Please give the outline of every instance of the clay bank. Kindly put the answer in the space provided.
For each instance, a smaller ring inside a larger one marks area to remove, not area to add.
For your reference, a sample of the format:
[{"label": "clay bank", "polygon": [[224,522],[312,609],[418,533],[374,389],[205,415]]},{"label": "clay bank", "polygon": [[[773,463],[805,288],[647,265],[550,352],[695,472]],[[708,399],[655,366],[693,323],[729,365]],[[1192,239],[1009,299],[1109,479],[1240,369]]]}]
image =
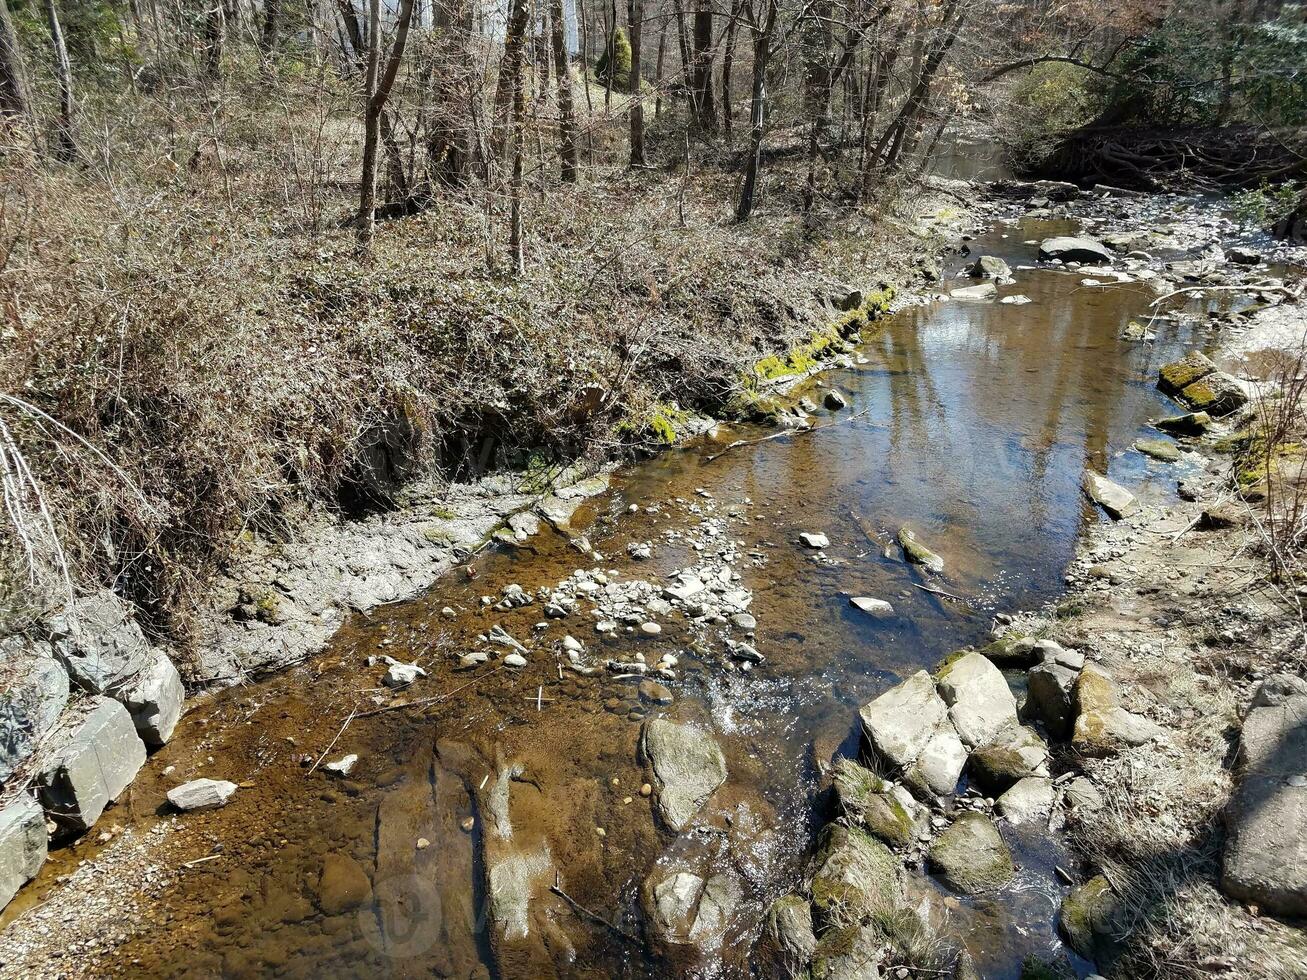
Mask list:
[{"label": "clay bank", "polygon": [[[286,668],[198,699],[183,716],[179,675],[106,598],[54,636],[24,705],[60,705],[2,747],[11,757],[53,744],[59,750],[0,816],[0,899],[19,893],[3,916],[0,975],[261,976],[1084,976],[1108,965],[1112,885],[1064,833],[1104,801],[1096,763],[1137,747],[1171,745],[1173,720],[1097,649],[1011,615],[1059,601],[1095,536],[1166,517],[1209,474],[1214,444],[1261,393],[1257,359],[1224,356],[1247,332],[1302,320],[1286,275],[1209,202],[1011,186],[919,302],[867,326],[820,375],[792,378],[779,360],[769,423],[717,425],[649,461],[539,492],[490,483],[367,521],[293,561],[272,550],[237,579],[207,626],[213,678]],[[1256,841],[1291,859],[1293,844],[1251,819],[1237,825],[1230,895],[1288,917],[1302,913],[1302,882],[1286,881]],[[1258,701],[1253,764],[1271,755],[1307,685],[1287,678]],[[1271,775],[1242,792],[1285,800]],[[74,688],[76,713],[57,718]]]}]

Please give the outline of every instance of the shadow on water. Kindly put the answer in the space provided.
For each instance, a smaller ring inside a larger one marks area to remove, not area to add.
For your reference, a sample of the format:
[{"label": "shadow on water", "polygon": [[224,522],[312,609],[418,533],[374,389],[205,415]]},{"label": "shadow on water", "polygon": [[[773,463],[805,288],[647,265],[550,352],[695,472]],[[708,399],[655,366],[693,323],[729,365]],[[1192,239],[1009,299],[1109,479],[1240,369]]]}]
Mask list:
[{"label": "shadow on water", "polygon": [[[1172,411],[1152,387],[1158,365],[1194,342],[1190,326],[1164,323],[1150,346],[1120,340],[1121,331],[1154,297],[1142,284],[1084,287],[1081,273],[1026,270],[1000,293],[1025,293],[1030,304],[944,302],[902,312],[866,341],[857,364],[823,379],[849,399],[847,412],[818,419],[827,429],[735,449],[710,462],[726,441],[762,433],[737,431],[628,469],[574,520],[619,576],[656,582],[700,557],[685,529],[707,519],[722,521],[757,620],[755,643],[767,662],[749,673],[729,668],[724,658],[693,654],[680,616],[665,617],[661,636],[600,638],[583,615],[540,628],[540,606],[495,613],[479,601],[515,582],[528,590],[550,587],[591,562],[547,531],[528,550],[486,553],[473,581],[450,577],[425,597],[352,621],[322,658],[265,684],[224,694],[191,715],[133,792],[148,802],[212,755],[232,778],[254,783],[226,810],[187,816],[187,831],[221,844],[224,856],[181,878],[125,953],[135,975],[484,976],[492,971],[483,862],[493,846],[526,866],[545,853],[574,905],[549,895],[548,916],[528,919],[540,942],[499,961],[503,975],[662,976],[676,973],[625,936],[639,932],[636,895],[651,866],[686,849],[733,846],[755,914],[799,879],[814,829],[814,764],[849,746],[855,709],[906,675],[986,636],[993,612],[1041,603],[1056,595],[1088,512],[1078,487],[1086,463],[1163,500],[1184,468],[1153,463],[1129,448],[1150,420]],[[1024,955],[1055,950],[1057,844],[1018,834],[1019,881],[996,897],[946,901],[986,978],[1016,977]],[[722,822],[676,838],[661,827],[639,788],[648,777],[638,757],[641,720],[653,712],[694,720],[715,731],[731,776],[713,800]],[[354,720],[335,750],[360,753],[359,767],[348,779],[309,778],[291,761],[297,747],[325,747],[355,704],[370,707],[378,672],[360,666],[370,653],[422,662],[432,674],[422,693],[458,690],[448,701]],[[676,652],[681,659],[672,707],[644,705],[633,681],[568,674],[547,653],[565,631],[580,636],[598,658]],[[449,664],[495,622],[532,644],[532,663],[526,669],[454,673]],[[922,580],[889,543],[905,523],[944,557],[948,568],[936,584],[968,600],[951,604],[916,587]],[[1069,230],[1067,222],[1028,222],[996,229],[972,247],[1018,264],[1035,256],[1025,241]],[[886,597],[898,614],[884,623],[853,614],[847,595]],[[501,818],[484,812],[505,759],[518,764],[504,783]],[[823,531],[831,539],[823,560],[796,545],[800,531]],[[497,818],[512,822],[512,836],[493,843],[482,834]],[[651,560],[629,561],[626,545],[654,541]],[[746,943],[726,954],[727,964],[744,962]]]}]

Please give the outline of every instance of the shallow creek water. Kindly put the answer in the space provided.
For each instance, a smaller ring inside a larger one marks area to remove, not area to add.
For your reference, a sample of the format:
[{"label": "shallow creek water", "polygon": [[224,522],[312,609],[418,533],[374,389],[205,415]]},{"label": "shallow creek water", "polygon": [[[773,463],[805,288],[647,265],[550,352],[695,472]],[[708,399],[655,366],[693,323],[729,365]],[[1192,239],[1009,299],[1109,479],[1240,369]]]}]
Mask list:
[{"label": "shallow creek water", "polygon": [[[174,741],[154,758],[114,820],[149,822],[168,787],[201,774],[247,784],[225,810],[182,816],[198,863],[148,909],[150,920],[121,953],[118,968],[135,976],[683,976],[640,944],[639,885],[657,861],[733,866],[746,882],[748,914],[708,974],[739,975],[748,961],[749,923],[800,879],[812,837],[822,822],[816,764],[856,745],[856,708],[907,675],[987,636],[993,613],[1038,604],[1056,595],[1084,521],[1096,519],[1078,490],[1087,463],[1147,496],[1164,499],[1185,467],[1155,463],[1129,448],[1151,420],[1174,411],[1152,386],[1158,364],[1200,341],[1185,325],[1161,322],[1152,346],[1120,340],[1121,331],[1156,295],[1143,284],[1085,287],[1082,273],[1028,269],[999,292],[1029,295],[1029,306],[945,301],[890,317],[860,350],[859,365],[827,374],[818,384],[845,392],[849,408],[814,419],[829,428],[721,451],[767,432],[738,426],[618,473],[609,492],[588,502],[572,521],[605,559],[591,562],[546,527],[521,550],[485,552],[474,564],[476,577],[452,576],[425,597],[356,618],[321,657],[267,682],[223,693],[188,715]],[[483,608],[479,596],[555,585],[581,567],[654,582],[724,547],[733,550],[766,662],[748,671],[687,649],[694,637],[680,612],[660,617],[662,634],[600,637],[582,612],[540,630],[541,603],[505,613]],[[940,893],[951,914],[948,932],[970,948],[986,978],[1016,977],[1024,955],[1059,950],[1053,922],[1061,891],[1052,868],[1066,860],[1045,833],[1007,830],[1021,873],[1002,893],[973,900]],[[730,776],[691,830],[678,836],[663,830],[639,788],[649,777],[638,756],[642,714],[694,720],[715,734],[725,751]],[[482,808],[511,762],[519,775],[506,783],[517,855],[545,855],[552,868],[528,915],[531,939],[490,948]],[[575,675],[558,667],[558,642],[568,632],[583,640],[594,662],[673,652],[680,658],[671,706],[641,705],[636,679]],[[384,653],[423,664],[431,674],[399,699],[451,697],[419,707],[345,719],[374,708],[381,668],[364,667],[366,656]],[[532,647],[527,668],[454,672],[451,659],[496,622]],[[1028,221],[995,229],[971,249],[1030,264],[1036,250],[1022,242],[1073,230],[1068,222]],[[926,582],[889,544],[904,523],[945,557],[946,572],[928,583],[966,599],[955,603],[915,587]],[[347,780],[308,774],[294,756],[322,752],[339,732],[328,757],[357,752],[361,761]],[[877,622],[848,607],[847,595],[886,597],[898,615]],[[797,544],[801,530],[828,534],[824,559]],[[628,559],[628,542],[653,541],[652,559]],[[549,891],[554,869],[575,906]],[[704,519],[725,523],[719,536],[698,527]]]}]

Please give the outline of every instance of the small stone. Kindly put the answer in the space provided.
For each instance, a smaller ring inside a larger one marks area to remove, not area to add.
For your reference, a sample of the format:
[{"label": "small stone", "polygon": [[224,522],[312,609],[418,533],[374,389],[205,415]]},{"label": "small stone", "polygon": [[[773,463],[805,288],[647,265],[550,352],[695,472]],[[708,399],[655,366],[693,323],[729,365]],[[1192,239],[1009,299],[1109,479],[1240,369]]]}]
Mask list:
[{"label": "small stone", "polygon": [[503,663],[507,666],[517,668],[526,667],[528,662],[525,657],[518,653],[514,652],[506,655],[503,659]]},{"label": "small stone", "polygon": [[753,615],[746,613],[738,613],[730,616],[730,621],[736,626],[745,630],[752,630],[756,628],[757,624],[757,620]]},{"label": "small stone", "polygon": [[645,679],[640,682],[638,689],[641,700],[654,704],[665,705],[673,703],[674,697],[671,691],[663,685],[649,679]]},{"label": "small stone", "polygon": [[850,597],[849,604],[876,619],[887,619],[894,617],[894,610],[892,604],[884,600],[868,597]]},{"label": "small stone", "polygon": [[564,650],[570,652],[580,653],[584,651],[584,647],[580,641],[570,635],[566,635],[561,642]]},{"label": "small stone", "polygon": [[430,841],[422,836],[417,839],[416,845],[417,849],[424,850],[430,846]]},{"label": "small stone", "polygon": [[641,796],[647,798],[652,795],[652,786],[648,783],[643,783],[641,786],[639,791]]},{"label": "small stone", "polygon": [[471,833],[475,826],[475,818],[471,816],[464,818],[460,823],[460,828],[465,832]]},{"label": "small stone", "polygon": [[801,542],[807,547],[813,549],[823,549],[829,546],[829,540],[824,533],[816,532],[802,532],[799,536]]},{"label": "small stone", "polygon": [[358,754],[348,754],[334,761],[324,764],[322,768],[327,772],[331,774],[343,777],[349,775],[357,763],[359,758]]},{"label": "small stone", "polygon": [[661,634],[663,628],[658,623],[652,622],[643,622],[640,627],[641,632],[646,635],[653,636]]},{"label": "small stone", "polygon": [[180,811],[191,812],[224,807],[238,790],[236,784],[229,781],[202,778],[187,782],[168,791],[167,798],[170,804]]},{"label": "small stone", "polygon": [[415,664],[406,664],[386,658],[388,662],[388,670],[382,681],[386,686],[393,688],[403,687],[412,684],[418,679],[428,676],[426,671]]},{"label": "small stone", "polygon": [[847,399],[838,391],[833,389],[825,393],[823,403],[828,410],[835,411],[841,410],[847,406]]}]

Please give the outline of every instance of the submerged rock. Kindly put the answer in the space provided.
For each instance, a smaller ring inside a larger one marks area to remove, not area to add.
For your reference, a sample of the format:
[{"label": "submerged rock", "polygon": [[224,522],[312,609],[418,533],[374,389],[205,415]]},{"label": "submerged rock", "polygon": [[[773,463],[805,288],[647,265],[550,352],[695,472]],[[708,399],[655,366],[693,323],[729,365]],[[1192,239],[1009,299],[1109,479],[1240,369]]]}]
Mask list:
[{"label": "submerged rock", "polygon": [[850,605],[876,619],[892,619],[895,614],[892,604],[885,600],[868,597],[852,597],[848,600]]},{"label": "submerged rock", "polygon": [[1015,875],[1015,869],[1011,855],[994,823],[981,813],[969,812],[961,815],[933,842],[928,855],[928,863],[951,888],[964,894],[974,895],[1002,887]]},{"label": "submerged rock", "polygon": [[1059,236],[1043,240],[1039,247],[1039,260],[1044,261],[1059,260],[1065,262],[1079,262],[1083,264],[1111,264],[1113,254],[1102,243],[1086,237]]},{"label": "submerged rock", "polygon": [[1180,460],[1181,456],[1180,450],[1171,442],[1159,439],[1143,439],[1135,440],[1134,449],[1148,456],[1163,462],[1176,462]]},{"label": "submerged rock", "polygon": [[652,939],[666,954],[671,952],[666,947],[687,947],[696,959],[715,958],[720,955],[723,943],[743,898],[743,888],[734,874],[724,873],[715,874],[706,879],[687,871],[663,872],[664,877],[656,878],[660,870],[656,870],[645,885],[645,906]]},{"label": "submerged rock", "polygon": [[1237,899],[1255,904],[1279,916],[1307,917],[1307,778],[1307,682],[1292,675],[1276,675],[1263,682],[1244,721],[1239,747],[1238,765],[1241,778],[1224,814],[1227,833],[1221,882],[1224,892]]},{"label": "submerged rock", "polygon": [[1087,497],[1093,502],[1098,505],[1114,520],[1120,520],[1133,514],[1139,507],[1136,497],[1126,489],[1092,470],[1086,469],[1082,481],[1082,487]]},{"label": "submerged rock", "polygon": [[326,915],[340,915],[362,906],[372,898],[372,884],[364,868],[353,858],[343,854],[329,852],[324,856],[322,869],[317,884],[317,898],[319,906]]},{"label": "submerged rock", "polygon": [[658,787],[657,804],[659,815],[669,828],[678,832],[683,830],[716,789],[725,782],[727,775],[726,762],[720,748],[711,735],[693,726],[662,719],[646,720],[642,737],[642,750],[654,773]]},{"label": "submerged rock", "polygon": [[913,530],[908,526],[902,526],[899,531],[897,538],[906,560],[913,564],[919,565],[934,573],[938,574],[943,572],[945,565],[943,558],[919,540]]}]

